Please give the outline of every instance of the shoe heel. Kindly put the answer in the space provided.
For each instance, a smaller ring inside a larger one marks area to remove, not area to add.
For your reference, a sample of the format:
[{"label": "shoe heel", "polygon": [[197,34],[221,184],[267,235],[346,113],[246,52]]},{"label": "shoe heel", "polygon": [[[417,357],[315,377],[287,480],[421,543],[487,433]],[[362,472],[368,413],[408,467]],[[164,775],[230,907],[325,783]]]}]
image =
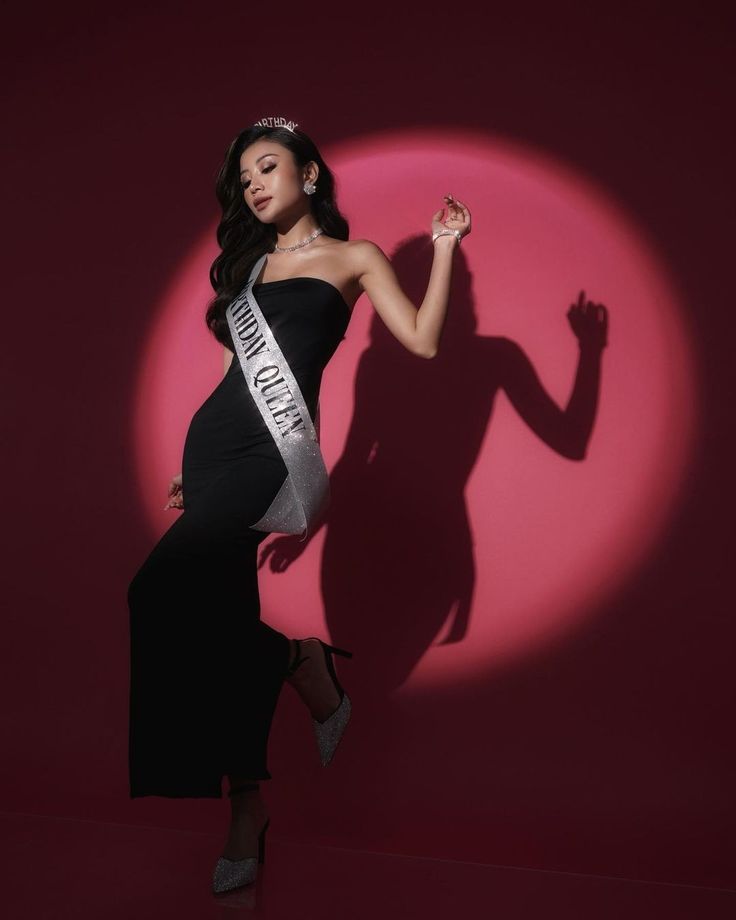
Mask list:
[{"label": "shoe heel", "polygon": [[323,766],[327,766],[331,761],[349,720],[351,711],[351,702],[340,683],[334,668],[333,653],[348,658],[352,658],[352,652],[328,644],[319,639],[329,673],[340,696],[340,703],[337,709],[323,723],[313,719],[313,724],[321,760]]},{"label": "shoe heel", "polygon": [[336,647],[330,645],[326,643],[323,643],[324,646],[332,652],[347,658],[353,658],[353,652],[349,651]]}]

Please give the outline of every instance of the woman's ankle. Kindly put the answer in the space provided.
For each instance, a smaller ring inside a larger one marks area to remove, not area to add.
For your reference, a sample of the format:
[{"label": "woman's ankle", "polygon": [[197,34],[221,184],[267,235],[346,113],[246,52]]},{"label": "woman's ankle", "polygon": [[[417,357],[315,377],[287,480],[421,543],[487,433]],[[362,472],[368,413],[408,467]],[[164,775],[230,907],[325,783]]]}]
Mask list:
[{"label": "woman's ankle", "polygon": [[265,800],[260,789],[237,792],[229,797],[231,817],[231,822],[238,823],[249,817],[257,819],[262,818],[266,812],[266,805]]},{"label": "woman's ankle", "polygon": [[300,667],[304,660],[310,656],[305,654],[305,640],[289,639],[289,655],[287,669],[285,676],[287,682],[294,683],[295,674],[297,681],[301,676]]}]

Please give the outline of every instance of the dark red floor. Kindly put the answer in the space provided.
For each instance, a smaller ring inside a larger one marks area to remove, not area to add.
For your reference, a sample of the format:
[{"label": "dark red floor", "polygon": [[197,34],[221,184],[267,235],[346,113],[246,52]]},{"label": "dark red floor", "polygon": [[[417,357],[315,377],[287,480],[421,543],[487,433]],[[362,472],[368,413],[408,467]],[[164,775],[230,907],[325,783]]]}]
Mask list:
[{"label": "dark red floor", "polygon": [[281,920],[360,920],[492,918],[496,920],[661,920],[732,920],[736,915],[736,892],[409,857],[323,847],[308,847],[282,842],[269,832],[267,861],[255,886],[215,898],[209,890],[211,871],[223,841],[209,834],[7,813],[0,816],[2,831],[2,916],[14,920],[42,920],[46,918],[156,920],[221,917],[229,911]]}]

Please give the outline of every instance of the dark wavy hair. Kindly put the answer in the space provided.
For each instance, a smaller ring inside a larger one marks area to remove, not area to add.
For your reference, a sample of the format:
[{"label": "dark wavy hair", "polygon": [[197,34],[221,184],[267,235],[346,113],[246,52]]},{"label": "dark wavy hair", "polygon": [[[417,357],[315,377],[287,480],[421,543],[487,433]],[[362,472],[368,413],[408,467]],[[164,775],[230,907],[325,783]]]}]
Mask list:
[{"label": "dark wavy hair", "polygon": [[343,240],[349,239],[349,224],[340,212],[336,203],[335,179],[311,138],[298,128],[272,127],[253,125],[240,132],[230,144],[216,178],[216,195],[222,210],[222,217],[217,229],[217,239],[221,251],[210,267],[210,282],[217,295],[208,304],[205,319],[208,327],[218,341],[228,348],[234,350],[225,312],[228,305],[242,288],[258,258],[264,254],[273,251],[277,236],[275,225],[260,222],[245,203],[240,178],[240,158],[244,149],[257,140],[264,137],[271,139],[290,150],[298,167],[313,161],[320,167],[315,191],[309,198],[312,213],[318,225],[328,236]]}]

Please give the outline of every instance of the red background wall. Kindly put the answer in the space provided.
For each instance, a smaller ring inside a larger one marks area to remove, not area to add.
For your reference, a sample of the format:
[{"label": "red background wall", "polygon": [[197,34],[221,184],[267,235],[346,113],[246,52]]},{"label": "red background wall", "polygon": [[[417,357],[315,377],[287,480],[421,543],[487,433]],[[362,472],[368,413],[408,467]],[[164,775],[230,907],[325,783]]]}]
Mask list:
[{"label": "red background wall", "polygon": [[282,696],[272,739],[270,807],[282,838],[494,863],[723,886],[736,885],[736,869],[725,845],[734,810],[732,555],[733,428],[731,408],[733,313],[728,276],[733,238],[729,96],[729,24],[714,11],[680,15],[664,5],[599,9],[543,4],[490,8],[480,19],[452,5],[364,6],[349,18],[346,5],[285,6],[225,3],[210,7],[157,2],[111,14],[92,4],[5,14],[2,171],[5,235],[5,438],[3,592],[8,661],[3,671],[2,717],[6,750],[0,766],[0,808],[13,811],[224,830],[225,804],[209,801],[127,800],[127,583],[152,544],[136,492],[127,410],[148,320],[182,255],[217,213],[211,182],[224,146],[243,125],[271,112],[297,118],[323,145],[371,130],[429,123],[497,132],[548,151],[605,185],[655,238],[684,294],[704,373],[703,439],[679,511],[655,555],[595,618],[561,645],[483,681],[373,708],[367,693],[353,741],[367,755],[322,773],[310,755],[309,725],[290,693]]}]

